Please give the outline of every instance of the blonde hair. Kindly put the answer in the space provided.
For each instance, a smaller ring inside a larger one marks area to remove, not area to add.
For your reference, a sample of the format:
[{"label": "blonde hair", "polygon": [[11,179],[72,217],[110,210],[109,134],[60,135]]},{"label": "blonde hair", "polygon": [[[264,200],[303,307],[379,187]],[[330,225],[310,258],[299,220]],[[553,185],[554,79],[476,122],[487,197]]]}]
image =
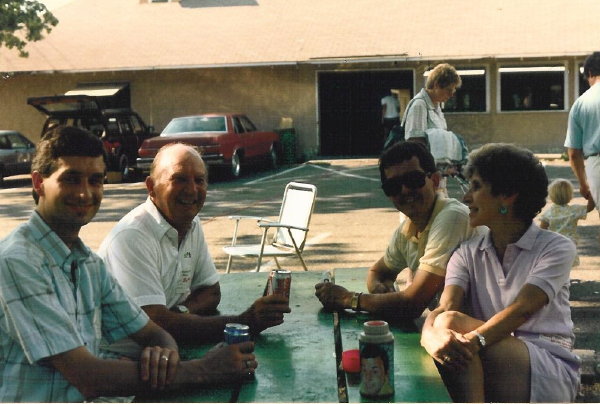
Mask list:
[{"label": "blonde hair", "polygon": [[559,178],[551,182],[548,190],[549,196],[552,202],[558,205],[567,205],[571,200],[573,196],[573,187],[570,181],[566,179]]},{"label": "blonde hair", "polygon": [[452,85],[456,85],[456,88],[459,88],[462,84],[462,80],[459,75],[455,68],[451,65],[447,63],[441,63],[436,66],[431,71],[427,78],[426,83],[426,89],[433,89],[436,85],[440,88],[446,88]]}]

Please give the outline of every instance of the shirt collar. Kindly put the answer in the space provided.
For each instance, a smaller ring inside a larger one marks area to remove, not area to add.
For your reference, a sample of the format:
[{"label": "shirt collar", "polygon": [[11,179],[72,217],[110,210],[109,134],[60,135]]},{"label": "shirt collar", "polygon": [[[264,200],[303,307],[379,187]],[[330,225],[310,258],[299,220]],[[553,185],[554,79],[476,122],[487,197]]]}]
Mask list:
[{"label": "shirt collar", "polygon": [[[421,233],[424,233],[430,229],[432,223],[437,215],[444,207],[446,203],[446,198],[436,192],[435,200],[433,209],[430,217],[425,228]],[[406,217],[406,220],[402,228],[401,232],[408,240],[412,237],[416,237],[418,232],[416,226],[410,218]]]},{"label": "shirt collar", "polygon": [[[532,223],[526,231],[521,237],[521,238],[514,243],[508,245],[513,245],[523,250],[532,250],[534,246],[536,240],[541,230],[538,226]],[[482,250],[490,248],[493,248],[493,244],[491,236],[491,231],[490,233],[489,228],[482,239],[480,245],[480,249]]]},{"label": "shirt collar", "polygon": [[[145,208],[155,222],[157,226],[161,229],[161,237],[167,234],[173,234],[177,237],[178,232],[164,217],[160,212],[156,206],[148,196],[145,202]],[[197,224],[195,219],[193,220],[187,234],[193,231],[193,230]]]},{"label": "shirt collar", "polygon": [[436,107],[430,97],[425,88],[424,87],[421,91],[422,96],[427,105],[428,108],[433,110],[437,108]]},{"label": "shirt collar", "polygon": [[57,264],[62,265],[66,262],[75,260],[79,262],[83,261],[90,256],[91,250],[84,244],[80,238],[77,239],[71,250],[64,242],[49,226],[42,218],[37,211],[34,211],[29,220],[33,235],[40,244],[45,252],[51,256]]}]

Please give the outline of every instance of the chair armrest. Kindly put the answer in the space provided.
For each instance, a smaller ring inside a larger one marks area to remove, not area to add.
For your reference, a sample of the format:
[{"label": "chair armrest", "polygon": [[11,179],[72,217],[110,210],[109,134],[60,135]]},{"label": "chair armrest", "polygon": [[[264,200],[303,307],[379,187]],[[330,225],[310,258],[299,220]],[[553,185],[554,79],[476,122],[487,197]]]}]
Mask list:
[{"label": "chair armrest", "polygon": [[237,220],[248,219],[260,221],[269,221],[269,220],[262,217],[254,216],[246,216],[232,215],[227,217],[230,219],[235,220]]},{"label": "chair armrest", "polygon": [[281,228],[295,229],[298,230],[307,231],[310,229],[303,227],[289,225],[282,223],[274,222],[270,222],[266,223],[266,222],[261,221],[258,223],[259,227],[268,228],[272,227]]}]

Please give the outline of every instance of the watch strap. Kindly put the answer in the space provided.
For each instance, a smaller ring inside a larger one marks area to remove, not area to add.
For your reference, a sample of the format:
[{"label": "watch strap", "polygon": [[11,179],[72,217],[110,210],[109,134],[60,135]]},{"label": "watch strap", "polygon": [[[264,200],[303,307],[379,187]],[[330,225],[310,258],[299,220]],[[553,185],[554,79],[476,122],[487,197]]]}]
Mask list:
[{"label": "watch strap", "polygon": [[355,292],[352,297],[351,300],[351,309],[355,311],[360,311],[360,297],[362,294],[362,292]]},{"label": "watch strap", "polygon": [[485,348],[486,344],[486,340],[484,336],[476,330],[473,330],[474,334],[477,336],[479,344],[480,344],[481,348]]}]

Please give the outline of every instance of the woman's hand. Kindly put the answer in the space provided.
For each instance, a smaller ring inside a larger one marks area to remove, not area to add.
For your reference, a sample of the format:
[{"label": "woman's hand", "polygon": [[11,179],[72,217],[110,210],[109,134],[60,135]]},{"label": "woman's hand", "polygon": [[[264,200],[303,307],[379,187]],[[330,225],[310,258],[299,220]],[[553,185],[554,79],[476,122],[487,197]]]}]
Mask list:
[{"label": "woman's hand", "polygon": [[435,361],[448,368],[454,370],[464,370],[472,359],[479,349],[478,345],[473,343],[462,334],[446,328],[441,329],[437,328],[431,330],[427,334],[423,334],[421,340],[421,344]]}]

